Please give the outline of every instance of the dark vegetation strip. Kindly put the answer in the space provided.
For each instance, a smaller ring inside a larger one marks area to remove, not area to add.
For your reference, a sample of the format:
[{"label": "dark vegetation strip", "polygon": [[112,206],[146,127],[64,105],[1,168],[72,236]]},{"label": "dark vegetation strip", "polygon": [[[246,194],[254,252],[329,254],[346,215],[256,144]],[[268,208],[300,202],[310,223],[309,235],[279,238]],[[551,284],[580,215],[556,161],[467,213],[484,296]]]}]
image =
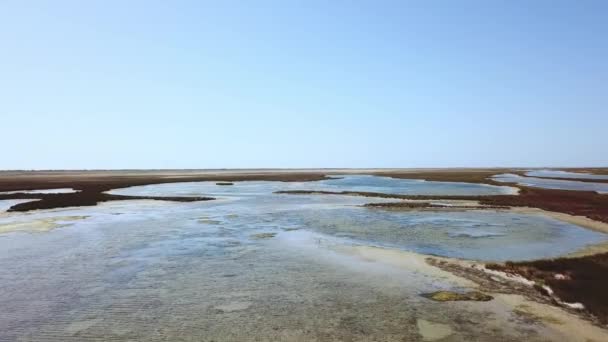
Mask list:
[{"label": "dark vegetation strip", "polygon": [[[570,303],[582,303],[585,307],[585,311],[597,318],[603,325],[608,324],[608,265],[608,252],[589,256],[570,258],[560,258],[549,260],[540,260],[524,262],[507,262],[503,264],[488,264],[487,268],[518,274],[535,282],[549,286],[561,300]],[[424,179],[434,181],[459,181],[464,182],[514,186],[520,189],[520,195],[481,196],[477,198],[481,204],[507,206],[521,206],[534,207],[546,210],[584,216],[599,221],[608,222],[608,195],[585,191],[574,191],[547,189],[528,187],[511,184],[499,183],[489,179],[496,171],[503,172],[508,170],[494,170],[490,172],[483,171],[477,172],[449,172],[419,173],[413,175],[409,173],[385,174],[381,175],[400,178]],[[572,172],[587,172],[593,174],[608,174],[608,169],[604,168],[567,169]],[[535,288],[541,293],[544,291],[541,286]]]},{"label": "dark vegetation strip", "polygon": [[[487,268],[520,275],[537,283],[549,286],[561,300],[570,303],[582,303],[587,311],[595,316],[604,324],[608,324],[608,252],[594,255],[575,258],[563,258],[522,262],[508,262],[504,264],[492,264],[486,265]],[[545,291],[540,287],[536,287],[540,292]]]},{"label": "dark vegetation strip", "polygon": [[345,195],[384,198],[404,199],[413,200],[472,200],[477,201],[482,205],[493,207],[533,207],[545,210],[565,213],[575,215],[585,216],[592,219],[608,223],[608,196],[594,192],[545,189],[518,186],[521,192],[517,195],[463,196],[440,196],[418,195],[403,195],[368,192],[346,191],[337,192],[325,191],[313,191],[303,190],[281,191],[276,193],[291,194],[312,194],[335,195]]},{"label": "dark vegetation strip", "polygon": [[520,190],[519,195],[481,196],[479,200],[481,204],[490,205],[521,207],[534,207],[549,211],[559,212],[579,216],[584,216],[597,221],[608,223],[608,195],[590,191],[578,191],[547,189],[519,186]]},{"label": "dark vegetation strip", "polygon": [[157,196],[136,196],[114,195],[102,193],[82,191],[84,192],[59,194],[26,194],[22,193],[7,195],[0,195],[0,200],[7,199],[32,199],[32,201],[17,204],[8,209],[9,212],[23,211],[27,211],[39,209],[48,209],[79,206],[93,206],[101,202],[120,200],[158,200],[178,202],[190,202],[215,200],[211,197],[191,197],[171,196],[167,197]]},{"label": "dark vegetation strip", "polygon": [[543,179],[554,180],[567,181],[571,181],[587,183],[608,183],[608,179],[593,179],[577,178],[573,178],[553,177],[549,177],[529,176],[523,176],[526,177],[536,178]]},{"label": "dark vegetation strip", "polygon": [[[521,192],[517,195],[466,196],[466,200],[477,200],[480,204],[494,206],[531,207],[585,217],[595,220],[608,223],[608,195],[590,191],[579,191],[548,189],[522,186],[514,183],[502,183],[494,181],[490,178],[495,174],[508,172],[522,174],[520,170],[498,169],[466,170],[441,170],[425,172],[379,172],[374,174],[388,177],[410,179],[423,179],[431,181],[461,182],[508,186],[519,188]],[[587,169],[562,169],[574,172],[586,172],[596,174],[608,173],[608,169],[602,168],[591,168]],[[451,196],[439,196],[445,199],[451,199]]]},{"label": "dark vegetation strip", "polygon": [[410,172],[377,172],[373,175],[402,179],[415,179],[431,181],[454,182],[478,183],[502,186],[511,186],[511,183],[504,183],[495,181],[491,179],[492,176],[503,173],[518,173],[510,169],[485,169],[481,170],[467,169],[465,170],[442,170],[432,171]]},{"label": "dark vegetation strip", "polygon": [[122,175],[118,172],[94,173],[81,172],[74,174],[67,174],[59,172],[52,172],[41,175],[35,172],[31,173],[25,173],[21,174],[0,175],[0,191],[37,190],[60,188],[72,188],[80,191],[75,193],[37,194],[31,194],[21,193],[0,195],[0,200],[11,199],[35,199],[36,201],[17,204],[11,207],[8,211],[26,211],[40,209],[48,209],[79,206],[92,206],[102,202],[117,200],[124,200],[147,199],[186,202],[214,200],[210,197],[169,197],[112,195],[103,192],[114,189],[135,186],[166,183],[211,181],[220,182],[255,181],[313,181],[327,179],[326,175],[315,173],[274,173],[238,175],[186,175],[172,176],[139,174],[141,175]]}]

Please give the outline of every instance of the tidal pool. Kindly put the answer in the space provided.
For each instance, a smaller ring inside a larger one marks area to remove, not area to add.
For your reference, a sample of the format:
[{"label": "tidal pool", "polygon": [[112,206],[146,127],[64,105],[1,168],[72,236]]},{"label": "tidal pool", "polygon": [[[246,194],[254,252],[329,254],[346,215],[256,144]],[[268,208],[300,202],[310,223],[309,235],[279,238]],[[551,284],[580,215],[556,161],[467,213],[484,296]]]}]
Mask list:
[{"label": "tidal pool", "polygon": [[152,196],[176,196],[199,195],[225,196],[235,195],[239,196],[267,194],[275,191],[292,190],[341,191],[373,192],[412,195],[492,195],[517,193],[517,189],[506,186],[497,186],[482,184],[455,182],[441,182],[383,177],[364,175],[349,175],[345,176],[336,176],[332,179],[310,182],[277,182],[257,181],[235,182],[233,186],[219,186],[214,182],[198,182],[170,183],[155,185],[138,186],[109,191],[113,194]]},{"label": "tidal pool", "polygon": [[31,190],[24,190],[8,191],[0,192],[0,195],[13,194],[19,193],[34,194],[51,194],[72,193],[78,192],[81,190],[77,190],[70,188],[55,188],[57,189],[53,189]]},{"label": "tidal pool", "polygon": [[538,177],[545,177],[564,178],[577,179],[608,180],[608,175],[600,175],[585,173],[570,172],[566,171],[556,170],[535,170],[526,172],[525,176]]},{"label": "tidal pool", "polygon": [[347,196],[281,195],[272,192],[303,185],[277,182],[241,182],[229,187],[206,183],[178,183],[119,189],[119,193],[166,195],[204,194],[218,196],[216,201],[181,203],[157,201],[116,201],[90,207],[7,213],[0,216],[0,224],[23,223],[71,217],[79,218],[45,233],[19,232],[0,234],[0,340],[48,341],[117,340],[176,341],[345,341],[417,341],[440,335],[452,340],[500,340],[507,341],[560,339],[543,325],[518,316],[496,301],[473,303],[438,303],[419,296],[426,291],[470,289],[471,284],[425,264],[424,257],[414,252],[488,260],[520,259],[559,255],[605,239],[605,235],[540,216],[486,211],[445,212],[389,211],[360,207],[373,199]]},{"label": "tidal pool", "polygon": [[594,191],[600,193],[608,193],[608,183],[602,183],[584,182],[573,180],[563,180],[542,178],[522,176],[515,174],[501,174],[491,177],[497,182],[516,183],[520,185],[543,188],[550,189],[572,190],[579,191]]}]

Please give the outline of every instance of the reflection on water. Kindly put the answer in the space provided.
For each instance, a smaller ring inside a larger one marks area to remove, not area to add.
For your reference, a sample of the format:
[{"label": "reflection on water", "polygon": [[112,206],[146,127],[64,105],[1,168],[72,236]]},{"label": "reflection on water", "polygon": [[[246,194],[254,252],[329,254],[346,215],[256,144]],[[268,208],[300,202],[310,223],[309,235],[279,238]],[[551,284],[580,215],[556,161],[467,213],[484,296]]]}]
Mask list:
[{"label": "reflection on water", "polygon": [[498,182],[515,183],[525,186],[537,187],[549,189],[573,190],[580,191],[595,191],[599,193],[608,193],[608,183],[597,183],[563,180],[530,177],[526,177],[514,174],[502,174],[491,177]]},{"label": "reflection on water", "polygon": [[94,340],[175,340],[236,341],[249,340],[316,341],[419,341],[422,337],[421,326],[446,326],[453,340],[544,340],[543,327],[519,319],[492,302],[448,305],[430,301],[419,296],[423,292],[447,289],[461,289],[467,285],[420,266],[408,268],[408,260],[418,260],[404,252],[400,263],[384,263],[346,251],[353,246],[376,245],[427,253],[489,260],[557,255],[603,239],[604,235],[538,216],[491,212],[396,212],[359,207],[370,199],[344,196],[301,196],[272,194],[275,190],[292,184],[269,182],[240,182],[231,187],[189,183],[157,185],[121,190],[160,195],[197,193],[222,194],[217,201],[186,203],[151,201],[107,202],[100,206],[19,213],[7,213],[0,217],[0,224],[72,216],[84,218],[46,233],[9,233],[0,236],[0,340],[71,341]]}]

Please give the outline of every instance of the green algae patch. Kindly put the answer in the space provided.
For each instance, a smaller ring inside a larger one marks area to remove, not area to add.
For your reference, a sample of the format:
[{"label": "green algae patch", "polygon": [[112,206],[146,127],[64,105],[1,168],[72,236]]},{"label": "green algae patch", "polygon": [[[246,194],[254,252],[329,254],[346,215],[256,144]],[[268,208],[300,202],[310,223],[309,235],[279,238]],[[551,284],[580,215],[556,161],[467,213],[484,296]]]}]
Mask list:
[{"label": "green algae patch", "polygon": [[455,301],[489,301],[493,299],[493,297],[477,291],[473,291],[462,293],[455,292],[449,291],[435,291],[437,292],[425,293],[421,295],[424,297],[436,301],[440,302]]},{"label": "green algae patch", "polygon": [[221,224],[221,221],[212,219],[207,217],[202,217],[197,220],[200,223],[205,224],[216,225]]},{"label": "green algae patch", "polygon": [[0,224],[0,234],[5,233],[22,231],[20,232],[47,232],[57,228],[64,227],[72,225],[74,221],[83,220],[90,216],[82,215],[84,216],[67,216],[44,218],[29,221],[17,222],[12,222]]},{"label": "green algae patch", "polygon": [[251,238],[256,239],[267,239],[275,237],[278,234],[276,233],[256,233],[258,234],[253,234],[252,233]]}]

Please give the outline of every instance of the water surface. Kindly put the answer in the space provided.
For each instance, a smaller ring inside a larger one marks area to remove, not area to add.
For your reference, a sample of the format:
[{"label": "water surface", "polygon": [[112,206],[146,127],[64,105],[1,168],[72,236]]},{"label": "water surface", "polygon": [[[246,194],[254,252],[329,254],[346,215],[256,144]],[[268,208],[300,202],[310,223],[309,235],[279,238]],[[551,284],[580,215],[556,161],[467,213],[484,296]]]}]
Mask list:
[{"label": "water surface", "polygon": [[525,176],[538,177],[547,177],[562,178],[581,179],[585,179],[608,180],[608,175],[600,175],[585,173],[570,172],[566,171],[556,170],[535,170],[526,172]]},{"label": "water surface", "polygon": [[[450,326],[452,340],[546,340],[544,326],[520,319],[495,302],[444,305],[420,297],[423,292],[446,289],[463,290],[467,285],[434,273],[363,258],[347,251],[358,246],[383,246],[398,250],[486,260],[520,259],[559,255],[605,239],[605,235],[540,216],[486,211],[446,212],[388,211],[361,207],[365,202],[386,200],[350,196],[280,195],[272,191],[303,185],[277,182],[240,182],[231,187],[207,182],[163,184],[121,189],[120,193],[164,195],[218,195],[217,201],[182,203],[155,201],[114,201],[96,206],[0,214],[0,224],[32,222],[64,217],[78,217],[68,225],[42,233],[9,233],[0,235],[0,340],[52,341],[115,340],[178,341],[206,340],[350,341],[421,341],[420,321]],[[380,188],[386,185],[366,181],[342,186]],[[336,186],[335,182],[353,182],[349,179],[326,181],[318,187]],[[409,182],[397,182],[396,191],[409,191]],[[420,262],[408,253],[399,260]]]},{"label": "water surface", "polygon": [[520,185],[550,189],[570,190],[581,191],[594,191],[600,193],[608,193],[608,183],[598,183],[563,180],[552,179],[531,177],[522,176],[515,174],[499,174],[491,178],[499,182],[516,183]]},{"label": "water surface", "polygon": [[236,182],[234,186],[219,186],[214,182],[198,182],[170,183],[154,185],[139,186],[109,191],[113,194],[151,196],[177,196],[200,195],[229,196],[233,195],[244,196],[267,194],[275,191],[292,190],[345,191],[376,192],[409,195],[494,195],[515,193],[516,189],[506,186],[497,186],[482,184],[455,182],[441,182],[383,177],[364,175],[350,175],[346,176],[337,176],[332,179],[310,182],[278,182],[256,181]]}]

